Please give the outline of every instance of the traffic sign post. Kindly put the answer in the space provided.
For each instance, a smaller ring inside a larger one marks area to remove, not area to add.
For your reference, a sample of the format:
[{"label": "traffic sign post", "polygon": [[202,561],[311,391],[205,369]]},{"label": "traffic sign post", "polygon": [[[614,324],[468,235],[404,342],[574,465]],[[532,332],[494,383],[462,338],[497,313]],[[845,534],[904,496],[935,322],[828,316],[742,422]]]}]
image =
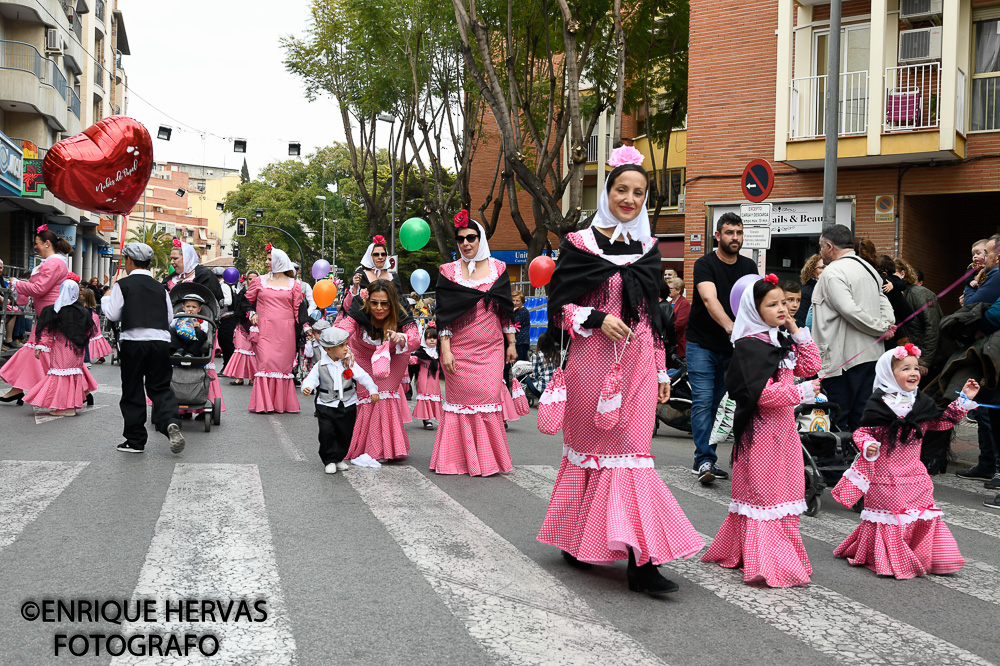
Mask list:
[{"label": "traffic sign post", "polygon": [[774,182],[774,173],[772,167],[765,159],[755,159],[750,161],[743,171],[741,185],[744,196],[749,202],[759,203],[765,200],[771,192]]},{"label": "traffic sign post", "polygon": [[772,205],[768,203],[753,203],[751,204],[741,204],[741,218],[743,222],[744,236],[743,248],[753,251],[753,260],[758,265],[758,270],[763,272],[763,264],[766,259],[766,252],[769,248],[771,240],[771,217]]}]

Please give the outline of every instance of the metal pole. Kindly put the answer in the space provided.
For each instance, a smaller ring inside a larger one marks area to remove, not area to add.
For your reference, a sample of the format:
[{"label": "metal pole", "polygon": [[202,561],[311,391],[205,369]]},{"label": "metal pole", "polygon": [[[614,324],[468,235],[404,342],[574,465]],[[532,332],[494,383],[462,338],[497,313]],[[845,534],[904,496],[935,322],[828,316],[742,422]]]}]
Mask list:
[{"label": "metal pole", "polygon": [[[332,233],[332,255],[334,270],[337,266],[336,259],[336,228],[337,220],[333,220]],[[335,273],[336,276],[336,270]]]},{"label": "metal pole", "polygon": [[323,203],[322,222],[321,248],[321,258],[325,258],[325,221],[326,223],[325,214],[325,199],[321,202]]},{"label": "metal pole", "polygon": [[390,131],[390,149],[393,151],[391,155],[392,182],[391,203],[390,254],[395,256],[395,194],[396,184],[395,163],[396,163],[394,151],[394,122]]},{"label": "metal pole", "polygon": [[825,148],[823,200],[824,228],[836,223],[837,162],[839,127],[840,62],[841,56],[841,0],[830,0],[830,29],[828,39],[828,59],[825,122]]}]

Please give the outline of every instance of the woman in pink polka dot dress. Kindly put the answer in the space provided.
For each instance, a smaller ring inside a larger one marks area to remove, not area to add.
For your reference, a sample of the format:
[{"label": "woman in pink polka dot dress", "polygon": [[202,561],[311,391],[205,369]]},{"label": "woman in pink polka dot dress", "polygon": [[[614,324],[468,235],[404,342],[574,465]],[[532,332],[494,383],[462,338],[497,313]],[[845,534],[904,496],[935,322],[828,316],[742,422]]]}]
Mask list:
[{"label": "woman in pink polka dot dress", "polygon": [[[610,565],[619,560],[628,560],[627,577],[629,590],[659,595],[676,591],[678,586],[658,573],[657,565],[696,554],[705,545],[655,470],[651,446],[655,406],[668,400],[670,385],[666,371],[658,304],[658,285],[661,278],[661,258],[655,238],[651,238],[644,200],[648,183],[645,171],[632,162],[611,171],[592,227],[566,235],[549,288],[549,332],[542,350],[548,358],[559,359],[563,343],[559,328],[572,338],[565,367],[566,401],[563,423],[563,454],[553,493],[537,540],[558,547],[571,567],[587,569],[593,564]],[[618,377],[615,361],[620,362],[620,395],[603,396],[605,383]]]},{"label": "woman in pink polka dot dress", "polygon": [[926,575],[954,573],[965,565],[956,542],[942,518],[933,496],[933,483],[920,459],[921,441],[927,430],[950,430],[977,404],[972,401],[980,387],[973,379],[967,381],[959,398],[942,412],[929,397],[917,391],[921,377],[917,361],[921,351],[911,343],[884,353],[877,363],[875,389],[865,408],[860,427],[852,436],[862,452],[833,489],[833,497],[844,506],[853,506],[863,495],[865,500],[861,523],[834,552],[836,557],[846,558],[852,566],[865,566],[878,574],[903,579]]},{"label": "woman in pink polka dot dress", "polygon": [[440,266],[436,289],[441,367],[445,370],[445,398],[442,421],[436,434],[430,468],[440,474],[468,474],[472,476],[486,476],[511,472],[512,466],[502,412],[503,370],[505,362],[516,360],[512,322],[513,302],[505,262],[490,258],[488,244],[482,227],[470,219],[464,210],[455,216],[457,243],[462,255],[457,261]]},{"label": "woman in pink polka dot dress", "polygon": [[[809,584],[812,571],[799,531],[800,514],[806,510],[801,442],[795,426],[794,407],[815,400],[819,380],[796,385],[793,378],[813,376],[822,368],[818,350],[807,328],[799,329],[793,318],[788,316],[783,292],[777,285],[777,277],[772,274],[747,287],[741,297],[733,331],[734,355],[726,376],[727,390],[736,403],[730,511],[709,550],[701,557],[704,562],[716,562],[725,568],[743,568],[744,582],[779,588]],[[777,329],[783,325],[792,333],[790,337]]]}]

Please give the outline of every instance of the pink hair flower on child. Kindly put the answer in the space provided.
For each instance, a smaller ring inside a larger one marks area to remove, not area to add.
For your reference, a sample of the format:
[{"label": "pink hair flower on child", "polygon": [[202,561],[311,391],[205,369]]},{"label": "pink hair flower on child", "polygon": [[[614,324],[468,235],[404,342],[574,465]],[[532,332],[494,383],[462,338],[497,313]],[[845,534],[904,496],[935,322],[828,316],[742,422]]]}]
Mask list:
[{"label": "pink hair flower on child", "polygon": [[905,345],[896,347],[893,351],[893,357],[899,360],[903,360],[908,356],[913,356],[920,359],[921,354],[921,350],[915,345],[911,343],[906,343]]},{"label": "pink hair flower on child", "polygon": [[641,166],[644,160],[643,154],[632,146],[622,146],[612,151],[610,158],[607,163],[609,166],[616,167],[623,165],[629,164]]},{"label": "pink hair flower on child", "polygon": [[767,282],[776,285],[780,282],[776,274],[771,273],[766,275],[762,278]]}]

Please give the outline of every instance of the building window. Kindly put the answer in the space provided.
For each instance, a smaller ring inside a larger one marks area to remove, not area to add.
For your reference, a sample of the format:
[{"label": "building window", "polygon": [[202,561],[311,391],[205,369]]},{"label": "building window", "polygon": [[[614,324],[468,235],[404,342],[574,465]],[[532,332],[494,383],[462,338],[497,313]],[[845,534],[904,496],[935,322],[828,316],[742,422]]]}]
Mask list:
[{"label": "building window", "polygon": [[[666,190],[666,198],[663,204],[663,208],[677,208],[683,195],[684,191],[685,169],[683,168],[665,170]],[[651,188],[660,186],[663,182],[662,178],[657,179],[657,175],[663,174],[663,171],[653,172],[651,171],[646,173],[651,182]],[[650,196],[649,201],[649,208],[655,210],[657,203],[655,197]]]},{"label": "building window", "polygon": [[974,65],[972,86],[971,131],[994,131],[1000,129],[1000,104],[997,99],[1000,89],[1000,18],[974,22]]}]

